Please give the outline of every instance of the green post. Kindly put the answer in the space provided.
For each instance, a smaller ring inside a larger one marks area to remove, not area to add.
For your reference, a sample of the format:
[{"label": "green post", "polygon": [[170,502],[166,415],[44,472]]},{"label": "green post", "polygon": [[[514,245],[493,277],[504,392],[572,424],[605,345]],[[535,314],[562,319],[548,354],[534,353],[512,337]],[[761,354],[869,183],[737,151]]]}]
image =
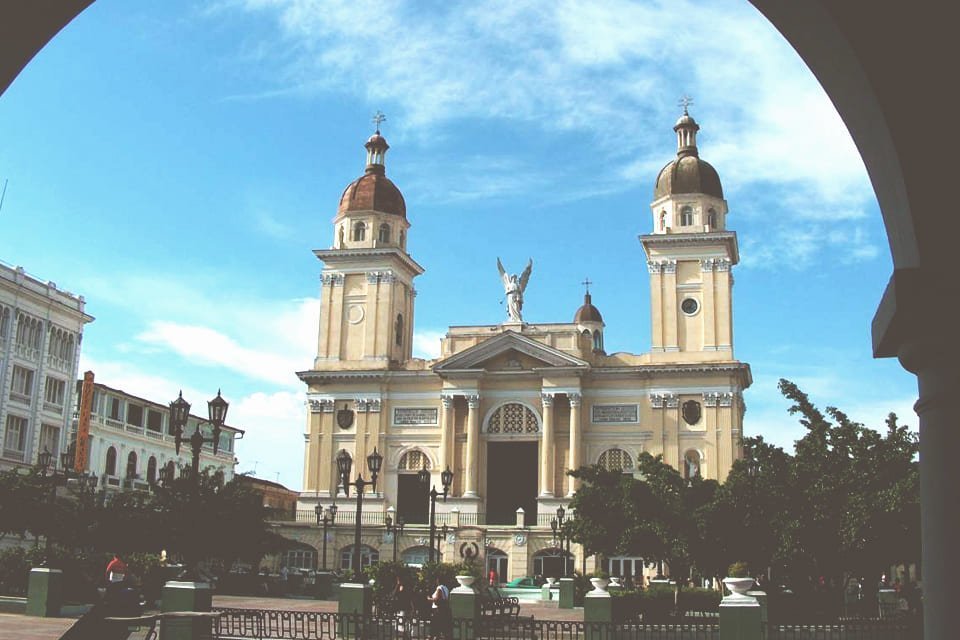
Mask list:
[{"label": "green post", "polygon": [[587,593],[584,599],[584,640],[605,640],[610,637],[609,626],[613,621],[613,600],[611,594],[605,590],[605,584],[603,589],[595,585],[595,589]]},{"label": "green post", "polygon": [[454,621],[453,640],[471,640],[478,635],[477,628],[480,622],[480,597],[472,586],[462,586],[453,589],[450,593],[450,605],[452,617]]},{"label": "green post", "polygon": [[354,638],[363,636],[362,624],[372,618],[372,609],[373,599],[371,586],[360,583],[342,583],[339,589],[338,612],[341,616],[339,634],[339,638]]},{"label": "green post", "polygon": [[63,575],[61,570],[45,568],[33,568],[29,576],[26,615],[41,617],[54,617],[59,615],[63,599]]},{"label": "green post", "polygon": [[318,599],[330,599],[333,591],[333,575],[327,572],[317,573],[314,588],[314,597]]},{"label": "green post", "polygon": [[559,601],[558,608],[571,609],[575,606],[574,602],[575,594],[575,583],[573,578],[560,578],[559,595]]},{"label": "green post", "polygon": [[734,595],[723,598],[719,608],[720,640],[760,640],[762,636],[761,613],[761,606],[757,599],[746,595]]},{"label": "green post", "polygon": [[[184,581],[168,581],[161,590],[161,612],[209,612],[212,607],[212,589],[208,583]],[[181,618],[164,620],[160,625],[160,640],[208,640],[211,636],[211,621],[206,618]]]}]

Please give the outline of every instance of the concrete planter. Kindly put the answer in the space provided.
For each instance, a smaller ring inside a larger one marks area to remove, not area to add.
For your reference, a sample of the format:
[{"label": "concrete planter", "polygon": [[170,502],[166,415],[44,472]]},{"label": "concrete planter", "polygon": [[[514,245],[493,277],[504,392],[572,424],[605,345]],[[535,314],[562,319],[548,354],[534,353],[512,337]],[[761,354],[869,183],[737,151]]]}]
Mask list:
[{"label": "concrete planter", "polygon": [[723,579],[723,583],[731,593],[730,598],[739,599],[750,599],[750,597],[745,594],[754,586],[754,579],[749,577],[743,578],[730,577]]},{"label": "concrete planter", "polygon": [[606,593],[607,588],[609,581],[605,578],[598,578],[594,577],[590,579],[591,584],[594,588],[592,594],[602,593]]}]

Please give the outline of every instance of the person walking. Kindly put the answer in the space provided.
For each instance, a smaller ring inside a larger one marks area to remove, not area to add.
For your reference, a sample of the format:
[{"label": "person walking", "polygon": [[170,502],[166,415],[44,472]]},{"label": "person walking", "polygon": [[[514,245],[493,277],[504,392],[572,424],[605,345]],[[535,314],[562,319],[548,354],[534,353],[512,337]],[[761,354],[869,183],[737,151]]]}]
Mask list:
[{"label": "person walking", "polygon": [[431,640],[451,640],[453,623],[449,600],[449,588],[441,582],[440,577],[436,577],[434,592],[427,599],[432,603],[431,608],[431,623],[430,636]]}]

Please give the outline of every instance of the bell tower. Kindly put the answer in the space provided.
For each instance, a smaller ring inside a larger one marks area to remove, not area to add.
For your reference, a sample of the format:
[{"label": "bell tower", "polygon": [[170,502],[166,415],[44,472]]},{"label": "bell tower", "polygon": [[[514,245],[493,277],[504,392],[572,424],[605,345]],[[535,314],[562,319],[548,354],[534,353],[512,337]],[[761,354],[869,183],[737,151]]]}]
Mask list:
[{"label": "bell tower", "polygon": [[347,186],[343,193],[333,222],[334,240],[331,249],[315,250],[315,255],[323,262],[320,321],[315,369],[381,369],[402,364],[412,357],[413,320],[415,290],[412,281],[425,270],[407,254],[407,235],[410,225],[406,218],[405,202],[399,189],[385,176],[385,158],[389,145],[378,129],[383,116],[379,115],[374,120],[378,130],[365,142],[366,164],[364,174]]},{"label": "bell tower", "polygon": [[[653,232],[639,237],[646,254],[651,286],[651,351],[655,359],[733,359],[732,300],[733,277],[731,270],[739,261],[737,235],[726,227],[728,211],[718,174],[712,166],[700,158],[696,138],[700,127],[688,112],[689,100],[683,100],[684,111],[674,127],[677,137],[677,156],[661,170],[656,180],[652,205]],[[656,356],[673,353],[680,356]]]}]

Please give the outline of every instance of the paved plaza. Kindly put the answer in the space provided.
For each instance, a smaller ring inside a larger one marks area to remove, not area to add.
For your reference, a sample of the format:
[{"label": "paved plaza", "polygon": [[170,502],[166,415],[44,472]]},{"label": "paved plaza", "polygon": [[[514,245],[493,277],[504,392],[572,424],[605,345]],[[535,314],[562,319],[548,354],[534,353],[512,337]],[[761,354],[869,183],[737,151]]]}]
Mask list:
[{"label": "paved plaza", "polygon": [[[0,638],[15,640],[53,640],[61,637],[77,618],[45,618],[14,614],[0,614]],[[332,600],[323,600],[234,596],[214,596],[213,603],[215,607],[230,608],[265,609],[330,612],[336,612],[338,603]],[[583,608],[570,609],[559,609],[556,602],[521,602],[521,615],[532,616],[541,620],[583,620]]]}]

